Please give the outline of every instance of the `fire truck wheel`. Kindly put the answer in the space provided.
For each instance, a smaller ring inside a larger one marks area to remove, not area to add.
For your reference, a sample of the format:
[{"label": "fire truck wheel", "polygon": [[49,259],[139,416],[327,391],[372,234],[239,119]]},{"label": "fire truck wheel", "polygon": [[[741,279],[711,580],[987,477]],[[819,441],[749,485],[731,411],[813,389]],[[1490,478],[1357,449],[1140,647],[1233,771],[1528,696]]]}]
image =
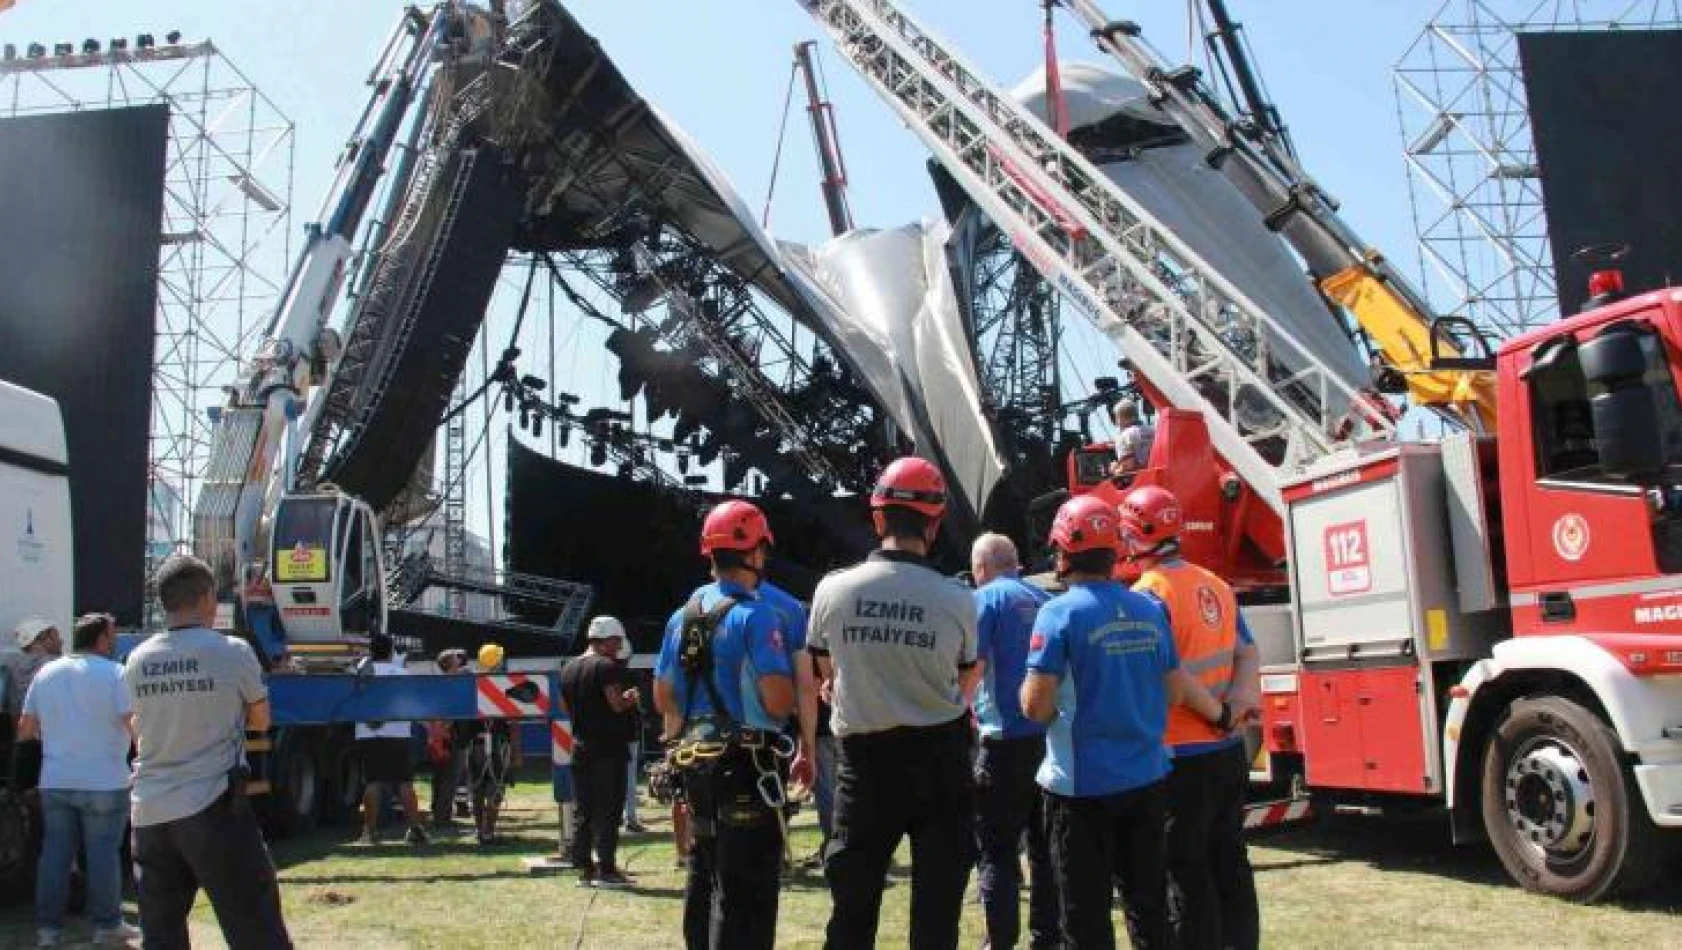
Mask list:
[{"label": "fire truck wheel", "polygon": [[1481,810],[1487,832],[1506,870],[1527,889],[1585,903],[1637,891],[1652,881],[1661,859],[1660,840],[1622,758],[1616,733],[1594,713],[1565,697],[1542,697],[1515,701],[1484,752]]}]

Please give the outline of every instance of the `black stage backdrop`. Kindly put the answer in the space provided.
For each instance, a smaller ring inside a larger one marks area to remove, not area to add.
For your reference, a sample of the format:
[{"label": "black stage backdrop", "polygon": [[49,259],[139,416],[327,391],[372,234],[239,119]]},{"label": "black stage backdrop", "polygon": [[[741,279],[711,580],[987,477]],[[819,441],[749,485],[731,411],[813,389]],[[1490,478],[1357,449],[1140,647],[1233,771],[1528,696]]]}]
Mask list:
[{"label": "black stage backdrop", "polygon": [[1682,279],[1682,142],[1682,126],[1675,120],[1682,97],[1682,30],[1520,34],[1519,43],[1530,116],[1542,177],[1544,201],[1562,313],[1576,314],[1587,296],[1588,268],[1570,259],[1575,250],[1597,243],[1628,241],[1634,249],[1622,265],[1631,292],[1655,289]]},{"label": "black stage backdrop", "polygon": [[144,589],[148,448],[156,298],[169,110],[156,106],[0,119],[0,378],[56,398],[64,412],[72,477],[76,610],[109,610],[125,625],[139,623]]},{"label": "black stage backdrop", "polygon": [[[698,553],[700,515],[672,493],[649,484],[597,473],[559,462],[510,440],[507,474],[505,557],[509,570],[595,584],[598,595],[592,612],[613,614],[628,624],[638,653],[657,649],[658,632],[667,618],[707,576],[706,562]],[[872,546],[863,499],[849,498],[814,504],[754,499],[766,512],[777,542],[771,570],[772,581],[805,600],[825,572],[857,561]],[[532,620],[548,625],[554,617],[532,612]],[[708,502],[724,501],[725,496],[712,496]]]}]

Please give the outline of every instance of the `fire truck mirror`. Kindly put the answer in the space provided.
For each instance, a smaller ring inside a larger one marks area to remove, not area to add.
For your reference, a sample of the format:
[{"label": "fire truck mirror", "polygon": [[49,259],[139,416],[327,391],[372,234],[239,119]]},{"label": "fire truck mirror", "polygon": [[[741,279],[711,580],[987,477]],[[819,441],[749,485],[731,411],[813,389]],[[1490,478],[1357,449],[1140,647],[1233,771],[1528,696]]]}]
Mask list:
[{"label": "fire truck mirror", "polygon": [[1642,325],[1619,324],[1608,329],[1580,347],[1581,366],[1592,394],[1590,398],[1594,431],[1602,469],[1609,476],[1643,484],[1649,483],[1662,474],[1664,465],[1663,441],[1653,437],[1660,429],[1658,404],[1646,381],[1649,351],[1642,344],[1652,333]]}]

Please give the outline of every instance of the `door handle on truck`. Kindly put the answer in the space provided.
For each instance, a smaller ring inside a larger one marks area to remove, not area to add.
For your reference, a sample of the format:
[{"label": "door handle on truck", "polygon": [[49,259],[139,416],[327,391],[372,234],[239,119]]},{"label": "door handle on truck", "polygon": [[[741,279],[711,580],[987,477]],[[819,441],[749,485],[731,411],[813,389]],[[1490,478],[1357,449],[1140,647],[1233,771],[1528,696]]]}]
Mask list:
[{"label": "door handle on truck", "polygon": [[1568,592],[1542,592],[1539,597],[1539,603],[1542,621],[1546,623],[1566,623],[1574,621],[1576,617],[1574,601]]}]

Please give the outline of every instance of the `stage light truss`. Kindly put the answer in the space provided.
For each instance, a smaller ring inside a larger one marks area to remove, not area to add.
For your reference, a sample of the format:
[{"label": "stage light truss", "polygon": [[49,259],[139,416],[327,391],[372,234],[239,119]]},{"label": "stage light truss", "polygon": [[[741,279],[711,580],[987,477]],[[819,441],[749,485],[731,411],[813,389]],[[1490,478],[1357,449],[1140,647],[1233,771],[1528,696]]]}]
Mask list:
[{"label": "stage light truss", "polygon": [[211,433],[206,410],[221,403],[220,388],[235,381],[241,354],[249,352],[285,281],[290,258],[294,123],[210,42],[153,47],[150,38],[139,48],[0,62],[0,116],[21,116],[162,104],[170,109],[157,293],[149,461],[149,563],[187,545],[198,483],[208,459]]},{"label": "stage light truss", "polygon": [[[693,366],[727,386],[733,398],[752,409],[762,421],[757,445],[730,445],[749,467],[759,469],[775,488],[801,494],[825,494],[837,488],[856,491],[869,485],[880,460],[860,448],[881,442],[880,425],[873,404],[824,341],[806,331],[807,346],[799,346],[792,318],[772,312],[744,280],[680,230],[665,227],[648,230],[627,247],[553,254],[557,268],[578,274],[620,303],[626,328],[653,334],[663,351],[694,354]],[[786,456],[798,463],[803,479],[776,478],[764,470],[770,459]]]},{"label": "stage light truss", "polygon": [[1558,307],[1542,190],[1518,49],[1519,32],[1674,29],[1682,25],[1682,0],[1447,0],[1393,68],[1393,83],[1423,283],[1443,312],[1467,316],[1494,337],[1512,336],[1557,319]]}]

